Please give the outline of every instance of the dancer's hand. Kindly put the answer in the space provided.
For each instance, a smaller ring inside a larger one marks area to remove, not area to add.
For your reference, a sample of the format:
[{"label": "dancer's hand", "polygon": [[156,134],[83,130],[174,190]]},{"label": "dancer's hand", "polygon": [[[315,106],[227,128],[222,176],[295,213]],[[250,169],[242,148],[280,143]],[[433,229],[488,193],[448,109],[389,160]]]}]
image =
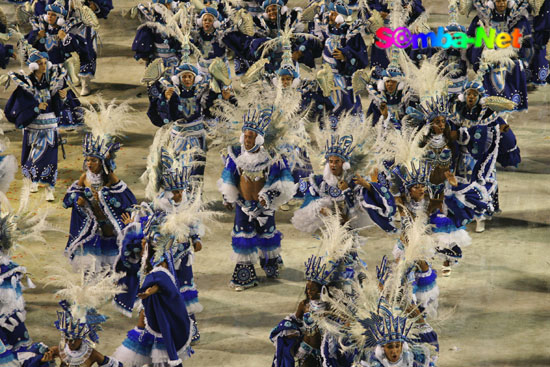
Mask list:
[{"label": "dancer's hand", "polygon": [[380,108],[379,109],[382,115],[386,118],[388,117],[388,111],[387,104],[383,102],[383,103],[380,104]]},{"label": "dancer's hand", "polygon": [[456,178],[452,172],[450,171],[446,171],[444,174],[450,185],[454,187],[458,186],[458,183]]},{"label": "dancer's hand", "polygon": [[57,35],[58,35],[59,39],[64,40],[67,35],[63,30],[60,30]]},{"label": "dancer's hand", "polygon": [[232,203],[224,202],[223,204],[226,209],[229,210],[233,210],[234,208],[233,204]]},{"label": "dancer's hand", "polygon": [[354,183],[363,187],[367,189],[370,189],[370,183],[364,179],[364,178],[359,175],[356,174],[353,179]]},{"label": "dancer's hand", "polygon": [[328,208],[324,207],[320,209],[320,214],[324,215],[322,216],[327,216],[331,215],[331,210]]},{"label": "dancer's hand", "polygon": [[267,204],[265,200],[266,199],[260,198],[259,201],[260,205],[264,207],[268,206],[267,205]]},{"label": "dancer's hand", "polygon": [[158,285],[154,285],[151,287],[147,288],[145,292],[141,293],[138,294],[138,297],[143,300],[144,299],[158,292],[159,288]]},{"label": "dancer's hand", "polygon": [[171,87],[169,88],[165,91],[165,96],[167,100],[170,100],[172,96],[174,93],[175,89]]},{"label": "dancer's hand", "polygon": [[501,124],[499,128],[501,133],[507,132],[510,128],[511,127],[507,124]]},{"label": "dancer's hand", "polygon": [[59,90],[59,96],[63,99],[65,99],[67,96],[67,91],[66,89],[63,89]]},{"label": "dancer's hand", "polygon": [[345,190],[349,188],[349,187],[346,181],[342,180],[338,183],[338,188],[341,190]]},{"label": "dancer's hand", "polygon": [[344,55],[341,50],[337,49],[333,51],[332,55],[336,60],[345,61],[346,59]]},{"label": "dancer's hand", "polygon": [[132,223],[131,213],[123,213],[121,214],[122,222],[126,225]]},{"label": "dancer's hand", "polygon": [[86,205],[86,201],[83,197],[79,197],[77,200],[77,205],[80,205],[78,206],[84,207]]},{"label": "dancer's hand", "polygon": [[199,241],[194,243],[193,242],[194,251],[196,252],[201,251],[202,247],[202,243]]},{"label": "dancer's hand", "polygon": [[37,35],[37,38],[40,39],[45,37],[46,33],[46,31],[44,30],[40,30]]},{"label": "dancer's hand", "polygon": [[40,105],[38,106],[40,110],[46,110],[48,106],[48,103],[46,102],[42,102],[38,104]]}]

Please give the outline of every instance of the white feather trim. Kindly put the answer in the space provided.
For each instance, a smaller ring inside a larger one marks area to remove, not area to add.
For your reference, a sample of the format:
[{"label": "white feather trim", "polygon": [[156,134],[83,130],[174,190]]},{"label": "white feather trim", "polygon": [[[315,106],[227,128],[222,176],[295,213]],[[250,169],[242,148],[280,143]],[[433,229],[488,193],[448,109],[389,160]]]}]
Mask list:
[{"label": "white feather trim", "polygon": [[291,221],[295,228],[303,232],[312,233],[323,226],[323,221],[321,217],[320,211],[323,207],[328,208],[332,206],[332,200],[328,198],[321,198],[312,201],[306,206],[295,211]]},{"label": "white feather trim", "polygon": [[344,17],[340,14],[337,14],[339,15],[335,18],[335,22],[338,24],[341,24],[345,22],[345,21]]},{"label": "white feather trim", "polygon": [[57,22],[56,20],[57,25],[61,27],[61,26],[65,25],[65,21],[64,18],[58,16]]},{"label": "white feather trim", "polygon": [[233,203],[237,201],[239,195],[239,191],[237,187],[226,183],[220,178],[217,182],[217,187],[220,192],[223,196],[224,200],[229,203]]},{"label": "white feather trim", "polygon": [[[259,192],[258,196],[264,198],[264,199],[268,205],[268,209],[275,210],[280,206],[286,203],[291,200],[295,193],[297,189],[297,185],[292,181],[285,181],[279,180],[268,186],[264,186],[260,192]],[[270,202],[266,194],[270,190],[274,190],[279,192],[279,196],[277,196]]]},{"label": "white feather trim", "polygon": [[377,83],[377,89],[380,91],[384,91],[385,89],[385,85],[383,80],[379,80]]},{"label": "white feather trim", "polygon": [[346,171],[350,169],[351,167],[350,163],[347,161],[345,162],[344,162],[342,167],[344,171]]},{"label": "white feather trim", "polygon": [[31,62],[33,63],[30,63],[28,67],[31,72],[38,70],[39,68],[38,64],[35,62]]},{"label": "white feather trim", "polygon": [[113,358],[114,358],[121,362],[123,366],[134,367],[141,367],[145,365],[150,365],[152,362],[152,358],[149,356],[145,356],[137,353],[129,349],[123,345],[120,345],[113,354]]}]

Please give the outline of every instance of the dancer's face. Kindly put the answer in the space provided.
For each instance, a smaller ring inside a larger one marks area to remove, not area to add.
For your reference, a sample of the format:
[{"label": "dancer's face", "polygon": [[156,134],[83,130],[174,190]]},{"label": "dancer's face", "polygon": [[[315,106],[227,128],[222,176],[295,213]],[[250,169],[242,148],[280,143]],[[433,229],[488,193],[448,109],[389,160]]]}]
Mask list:
[{"label": "dancer's face", "polygon": [[445,127],[446,121],[444,116],[437,116],[431,121],[431,125],[434,133],[437,134],[443,134]]},{"label": "dancer's face", "polygon": [[506,11],[507,7],[507,0],[495,0],[495,7],[498,13],[503,13]]},{"label": "dancer's face", "polygon": [[268,17],[269,20],[273,22],[274,21],[276,21],[278,13],[278,6],[276,5],[269,5],[266,9],[266,13]]},{"label": "dancer's face", "polygon": [[280,77],[281,83],[283,88],[289,88],[291,85],[294,79],[292,76],[288,75],[283,75]]},{"label": "dancer's face", "polygon": [[401,357],[402,353],[403,343],[401,342],[392,342],[384,345],[383,346],[384,351],[387,359],[392,363],[398,362]]},{"label": "dancer's face", "polygon": [[193,85],[195,80],[195,76],[193,73],[189,72],[183,72],[181,76],[181,80],[183,85],[187,88],[191,88]]},{"label": "dancer's face", "polygon": [[420,184],[416,184],[410,188],[410,195],[413,200],[418,202],[422,200],[424,196],[425,192],[425,186]]},{"label": "dancer's face", "polygon": [[311,281],[308,281],[306,285],[306,294],[309,300],[318,300],[320,297],[321,288],[319,284]]},{"label": "dancer's face", "polygon": [[57,18],[57,14],[55,12],[49,11],[47,13],[46,19],[47,23],[53,26],[56,25]]},{"label": "dancer's face", "polygon": [[256,141],[257,133],[254,131],[246,129],[243,134],[244,134],[244,146],[247,151],[253,149],[256,144]]},{"label": "dancer's face", "polygon": [[339,14],[335,11],[331,11],[329,14],[328,21],[329,19],[329,24],[334,25],[336,22],[336,18],[338,15]]},{"label": "dancer's face", "polygon": [[385,88],[388,93],[392,94],[396,91],[398,83],[394,80],[389,79],[384,82]]},{"label": "dancer's face", "polygon": [[208,32],[212,31],[213,27],[214,19],[213,15],[209,14],[205,14],[202,18],[202,27],[204,31],[208,33]]},{"label": "dancer's face", "polygon": [[182,200],[182,190],[175,190],[171,191],[173,196],[172,195],[172,199],[175,201],[173,202],[180,203]]},{"label": "dancer's face", "polygon": [[67,340],[67,344],[69,347],[69,349],[73,351],[77,350],[81,347],[82,341],[81,339],[76,339],[72,340]]},{"label": "dancer's face", "polygon": [[38,73],[43,74],[46,72],[47,68],[47,64],[48,60],[45,58],[43,58],[36,61],[36,62],[38,65],[38,69],[35,71]]},{"label": "dancer's face", "polygon": [[86,159],[85,163],[88,170],[95,174],[97,174],[101,172],[102,165],[100,159],[96,157],[93,157],[89,156],[91,157],[86,157]]},{"label": "dancer's face", "polygon": [[466,99],[466,104],[468,108],[473,108],[477,102],[479,95],[479,93],[474,89],[470,89],[465,92]]},{"label": "dancer's face", "polygon": [[343,166],[344,162],[340,157],[334,156],[330,156],[328,161],[330,170],[333,175],[337,176],[341,176],[343,171]]}]

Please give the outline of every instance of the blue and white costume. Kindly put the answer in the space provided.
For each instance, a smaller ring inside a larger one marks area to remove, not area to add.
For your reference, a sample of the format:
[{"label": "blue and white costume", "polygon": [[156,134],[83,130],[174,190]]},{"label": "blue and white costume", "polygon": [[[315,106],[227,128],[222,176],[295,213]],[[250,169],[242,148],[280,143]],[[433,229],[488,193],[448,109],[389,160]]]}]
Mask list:
[{"label": "blue and white costume", "polygon": [[[17,128],[23,129],[23,143],[21,161],[23,175],[28,178],[34,183],[45,183],[53,190],[57,179],[58,149],[59,144],[58,127],[63,108],[63,104],[69,97],[65,100],[60,97],[59,92],[64,86],[64,78],[66,73],[62,68],[52,67],[47,69],[41,80],[37,80],[34,72],[28,75],[13,73],[8,74],[18,86],[8,101],[4,110],[7,120],[15,124]],[[48,59],[47,53],[34,51],[30,54],[28,61],[32,70],[38,69],[36,62],[41,59]]]},{"label": "blue and white costume", "polygon": [[[225,203],[235,204],[236,208],[234,226],[232,232],[232,243],[234,258],[237,264],[233,273],[232,286],[246,288],[256,285],[257,281],[254,264],[258,262],[258,255],[262,266],[268,277],[277,277],[279,273],[280,254],[282,234],[276,229],[274,214],[278,207],[292,198],[295,192],[295,184],[285,159],[266,150],[263,146],[263,136],[270,122],[273,108],[245,115],[243,130],[250,130],[257,133],[256,144],[250,151],[245,150],[244,145],[238,146],[230,146],[224,159],[225,163],[221,178],[218,182],[218,188],[222,195]],[[246,200],[240,190],[242,180],[247,180],[252,182],[263,181],[263,186],[257,194],[257,200]],[[259,202],[265,201],[265,206]]]},{"label": "blue and white costume", "polygon": [[[124,106],[115,107],[110,104],[107,112],[102,115],[103,134],[95,136],[89,133],[85,137],[83,143],[83,156],[88,157],[96,157],[101,163],[101,169],[99,173],[95,173],[87,169],[83,175],[69,187],[63,201],[63,207],[72,209],[71,215],[70,236],[65,250],[65,254],[76,268],[80,266],[80,261],[86,259],[82,256],[91,255],[97,259],[96,265],[101,267],[106,266],[113,267],[120,253],[120,243],[122,243],[124,224],[121,216],[137,202],[135,197],[124,181],[118,179],[113,173],[116,167],[114,162],[116,153],[120,148],[120,144],[115,142],[113,136],[117,131],[121,116],[115,115],[116,111],[124,111]],[[85,122],[91,126],[97,119],[90,118]]]}]

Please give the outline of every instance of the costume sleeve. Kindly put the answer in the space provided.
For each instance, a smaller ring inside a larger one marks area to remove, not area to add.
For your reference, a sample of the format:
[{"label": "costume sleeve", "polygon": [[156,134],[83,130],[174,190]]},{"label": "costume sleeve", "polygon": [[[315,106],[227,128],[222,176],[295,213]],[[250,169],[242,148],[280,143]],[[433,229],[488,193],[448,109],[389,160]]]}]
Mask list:
[{"label": "costume sleeve", "polygon": [[137,203],[137,201],[134,195],[125,183],[121,180],[116,184],[110,187],[103,187],[99,193],[99,201],[103,211],[113,226],[119,236],[122,236],[122,230],[124,229],[125,225],[122,220],[122,214],[127,212],[127,210]]},{"label": "costume sleeve", "polygon": [[[295,317],[295,315],[289,315],[282,320],[277,326],[272,329],[269,337],[276,349],[273,362],[271,367],[283,367],[294,366],[294,354],[303,337],[301,332],[302,322]],[[298,333],[299,337],[289,337],[287,336]]]},{"label": "costume sleeve", "polygon": [[96,16],[99,18],[107,19],[107,17],[110,12],[113,8],[112,0],[94,0],[89,2],[95,2],[97,9],[95,12]]},{"label": "costume sleeve", "polygon": [[238,190],[239,180],[240,176],[239,176],[237,167],[235,163],[228,154],[224,158],[225,165],[222,174],[221,178],[217,182],[218,191],[219,190],[223,197],[224,202],[231,203],[235,203],[239,196],[239,188]]},{"label": "costume sleeve", "polygon": [[264,186],[257,196],[266,200],[267,208],[275,210],[280,206],[291,200],[296,191],[296,184],[294,183],[294,179],[288,166],[288,164],[285,158],[280,158],[280,161],[276,163],[270,168],[269,175]]},{"label": "costume sleeve", "polygon": [[298,188],[304,195],[304,201],[301,207],[295,211],[291,221],[295,228],[301,231],[310,233],[314,232],[323,225],[322,218],[321,220],[322,214],[320,212],[322,208],[329,208],[333,206],[333,201],[328,197],[321,198],[319,191],[319,185],[322,180],[322,176],[316,176],[312,175],[307,179],[301,179]]},{"label": "costume sleeve", "polygon": [[394,198],[387,187],[375,182],[370,182],[371,187],[370,190],[362,187],[357,191],[356,199],[359,203],[359,207],[368,214],[371,220],[382,229],[387,232],[393,232],[398,231],[393,222],[393,218],[396,212],[396,206]]},{"label": "costume sleeve", "polygon": [[6,69],[10,59],[13,55],[14,54],[14,50],[12,45],[6,45],[0,44],[0,66],[2,69]]},{"label": "costume sleeve", "polygon": [[6,104],[4,111],[6,118],[9,122],[14,123],[17,128],[23,128],[27,126],[39,115],[38,102],[33,95],[19,86],[16,89],[10,97]]},{"label": "costume sleeve", "polygon": [[358,33],[350,38],[346,43],[344,47],[337,48],[342,51],[346,59],[345,62],[339,61],[339,65],[343,65],[343,74],[351,76],[354,72],[360,69],[367,67],[368,63],[368,55],[366,46],[361,35]]},{"label": "costume sleeve", "polygon": [[137,29],[137,33],[135,37],[132,45],[132,49],[135,53],[134,57],[136,60],[143,59],[149,62],[153,57],[155,48],[154,43],[154,38],[153,31],[149,27],[143,26]]}]

